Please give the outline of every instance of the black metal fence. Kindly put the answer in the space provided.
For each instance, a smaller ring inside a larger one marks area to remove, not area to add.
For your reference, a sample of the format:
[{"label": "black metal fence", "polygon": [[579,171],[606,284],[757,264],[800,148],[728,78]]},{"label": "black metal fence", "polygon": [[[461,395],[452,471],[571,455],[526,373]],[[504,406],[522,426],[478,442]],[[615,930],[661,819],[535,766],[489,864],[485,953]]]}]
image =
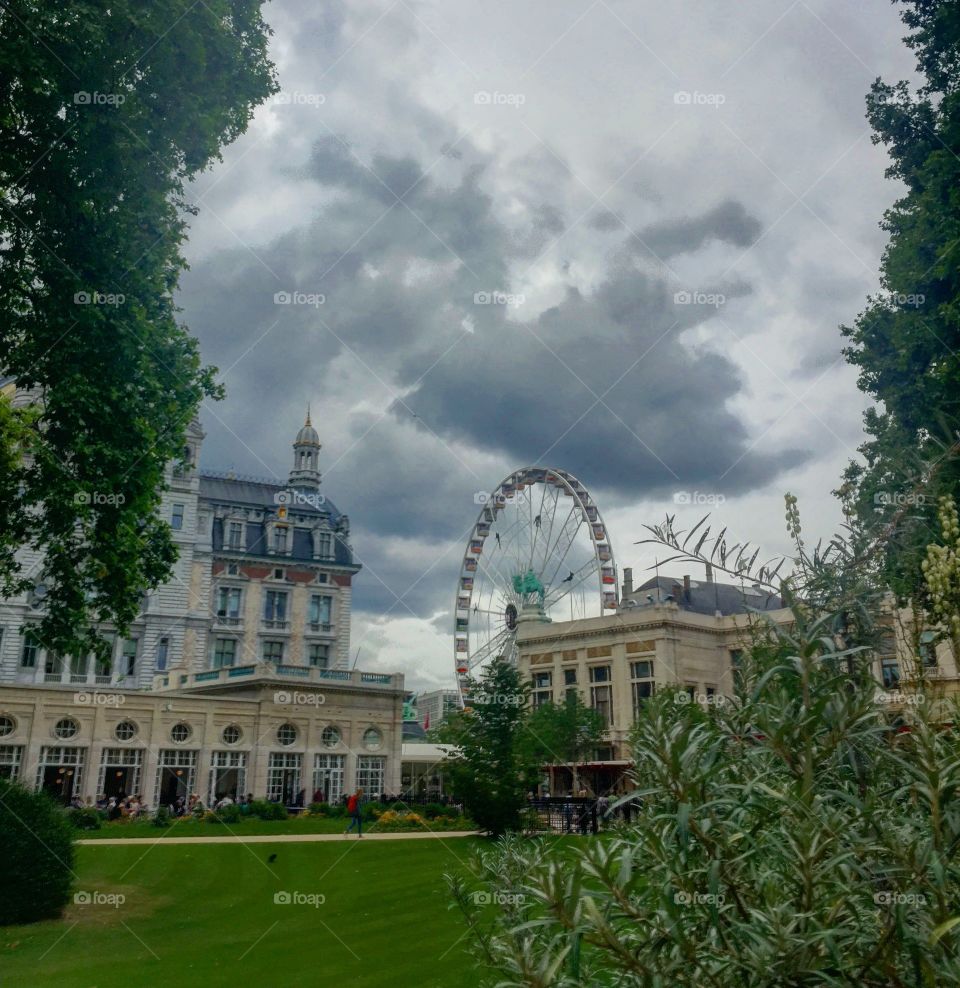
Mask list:
[{"label": "black metal fence", "polygon": [[530,801],[527,825],[529,830],[539,832],[597,834],[599,827],[597,800],[589,797],[558,797],[542,797]]}]

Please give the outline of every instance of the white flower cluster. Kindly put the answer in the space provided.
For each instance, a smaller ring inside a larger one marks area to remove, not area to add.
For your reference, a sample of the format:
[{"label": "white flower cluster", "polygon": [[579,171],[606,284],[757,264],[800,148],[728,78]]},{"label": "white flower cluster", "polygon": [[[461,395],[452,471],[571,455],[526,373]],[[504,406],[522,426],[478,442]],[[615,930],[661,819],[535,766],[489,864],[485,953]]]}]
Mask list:
[{"label": "white flower cluster", "polygon": [[932,544],[927,547],[927,554],[921,565],[926,584],[930,592],[934,614],[947,625],[953,638],[960,637],[960,519],[955,501],[950,495],[939,498],[938,514],[943,544]]}]

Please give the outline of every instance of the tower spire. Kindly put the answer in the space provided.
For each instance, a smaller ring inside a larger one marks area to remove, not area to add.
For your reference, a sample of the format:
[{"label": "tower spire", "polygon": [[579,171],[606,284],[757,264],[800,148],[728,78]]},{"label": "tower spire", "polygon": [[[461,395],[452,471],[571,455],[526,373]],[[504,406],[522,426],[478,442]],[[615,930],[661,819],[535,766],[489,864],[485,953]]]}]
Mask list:
[{"label": "tower spire", "polygon": [[313,490],[319,489],[321,478],[319,467],[319,453],[321,445],[316,429],[312,426],[310,404],[308,403],[305,423],[298,433],[293,444],[294,462],[288,481],[292,487]]},{"label": "tower spire", "polygon": [[308,400],[306,418],[305,422],[305,426],[312,426],[311,420],[310,409],[310,403]]}]

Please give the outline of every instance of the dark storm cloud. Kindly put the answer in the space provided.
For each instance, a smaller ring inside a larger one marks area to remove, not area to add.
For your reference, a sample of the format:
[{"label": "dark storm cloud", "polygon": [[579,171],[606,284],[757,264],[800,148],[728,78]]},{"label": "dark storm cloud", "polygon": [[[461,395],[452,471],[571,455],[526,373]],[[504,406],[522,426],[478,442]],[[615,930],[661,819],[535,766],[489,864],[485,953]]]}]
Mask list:
[{"label": "dark storm cloud", "polygon": [[695,251],[715,240],[738,247],[747,247],[755,241],[762,231],[762,226],[756,218],[750,215],[741,203],[728,199],[702,215],[660,222],[640,231],[639,237],[643,244],[658,256],[664,258]]},{"label": "dark storm cloud", "polygon": [[[674,285],[622,256],[589,294],[570,285],[561,302],[530,319],[522,307],[499,305],[491,293],[511,290],[510,269],[539,240],[563,231],[563,218],[556,207],[529,202],[526,227],[507,227],[497,219],[481,166],[465,166],[458,184],[441,186],[410,157],[375,154],[365,163],[338,139],[327,136],[315,142],[308,170],[314,182],[336,192],[314,221],[261,247],[218,255],[198,264],[184,281],[183,303],[208,359],[220,365],[233,400],[220,414],[247,448],[239,457],[251,472],[286,475],[288,440],[271,423],[294,420],[306,399],[313,398],[317,427],[344,428],[342,403],[352,397],[338,393],[330,362],[343,360],[377,396],[380,411],[352,415],[329,456],[343,456],[324,483],[358,522],[358,548],[362,534],[449,538],[474,517],[473,493],[494,485],[509,468],[541,461],[561,465],[621,501],[692,487],[735,493],[763,485],[783,469],[804,461],[802,451],[751,449],[748,427],[727,405],[744,387],[738,368],[719,351],[690,348],[680,335],[693,327],[709,327],[716,307],[676,302]],[[644,233],[665,253],[691,252],[715,240],[739,246],[751,239],[758,224],[739,203],[725,202],[699,216],[660,223]],[[323,304],[277,304],[275,292],[322,293]],[[214,460],[227,433],[213,429],[204,461]],[[750,288],[739,282],[716,287],[730,301]],[[271,394],[268,408],[243,396]]]}]

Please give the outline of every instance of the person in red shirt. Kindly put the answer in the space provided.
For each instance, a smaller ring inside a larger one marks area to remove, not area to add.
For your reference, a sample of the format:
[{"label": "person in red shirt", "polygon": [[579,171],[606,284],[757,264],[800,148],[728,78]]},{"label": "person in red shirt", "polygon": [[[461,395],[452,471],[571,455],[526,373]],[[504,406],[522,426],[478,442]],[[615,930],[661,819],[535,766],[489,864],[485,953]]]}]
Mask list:
[{"label": "person in red shirt", "polygon": [[345,833],[345,837],[356,826],[358,837],[362,838],[362,814],[361,816],[363,789],[359,788],[348,798],[347,805],[347,811],[351,818],[351,821]]}]

